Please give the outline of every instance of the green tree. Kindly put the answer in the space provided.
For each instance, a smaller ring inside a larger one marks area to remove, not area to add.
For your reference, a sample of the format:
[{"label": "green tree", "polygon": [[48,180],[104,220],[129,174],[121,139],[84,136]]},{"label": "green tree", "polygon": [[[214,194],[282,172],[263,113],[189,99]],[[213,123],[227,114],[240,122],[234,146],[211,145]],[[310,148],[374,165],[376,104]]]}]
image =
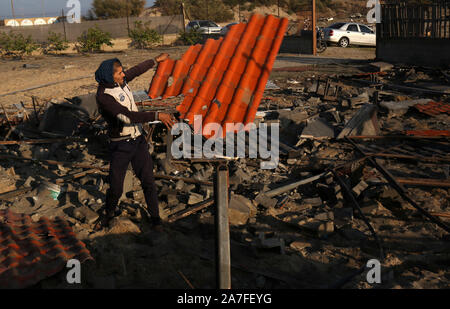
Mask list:
[{"label": "green tree", "polygon": [[[168,16],[173,15],[177,15],[181,13],[181,6],[182,0],[156,0],[154,4],[154,7],[158,7],[162,14]],[[187,2],[186,0],[185,3]]]},{"label": "green tree", "polygon": [[102,31],[96,24],[96,26],[88,29],[88,31],[84,31],[82,35],[78,39],[75,47],[78,51],[83,53],[88,52],[95,52],[100,51],[102,46],[105,45],[112,47],[113,46],[112,39],[110,33]]},{"label": "green tree", "polygon": [[179,33],[178,40],[182,42],[182,44],[189,45],[194,45],[198,43],[202,40],[202,34],[196,29],[192,29],[189,31],[183,32],[183,31]]},{"label": "green tree", "polygon": [[[222,22],[231,20],[233,17],[233,13],[229,5],[224,4],[224,2],[220,0],[184,0],[186,10],[188,14],[190,19],[197,20],[204,20],[208,19],[217,22]],[[154,6],[160,8],[163,15],[176,15],[180,13],[181,0],[156,0]]]},{"label": "green tree", "polygon": [[2,56],[10,56],[22,58],[25,54],[30,55],[34,51],[40,48],[39,44],[32,39],[31,35],[25,37],[21,34],[15,34],[11,32],[9,34],[5,33],[0,33],[0,52]]},{"label": "green tree", "polygon": [[45,54],[47,54],[54,51],[62,51],[68,48],[69,46],[68,42],[67,40],[63,38],[62,34],[58,34],[54,32],[49,31],[48,38],[46,42],[42,44],[42,49]]},{"label": "green tree", "polygon": [[135,28],[130,30],[130,35],[129,35],[132,40],[130,46],[135,48],[142,49],[149,48],[156,44],[161,42],[162,38],[157,31],[148,27],[148,23],[145,25],[143,25],[142,21],[135,21]]},{"label": "green tree", "polygon": [[127,17],[127,12],[132,16],[139,16],[143,12],[146,2],[145,0],[94,0],[92,6],[93,6],[93,10],[96,16],[101,19]]}]

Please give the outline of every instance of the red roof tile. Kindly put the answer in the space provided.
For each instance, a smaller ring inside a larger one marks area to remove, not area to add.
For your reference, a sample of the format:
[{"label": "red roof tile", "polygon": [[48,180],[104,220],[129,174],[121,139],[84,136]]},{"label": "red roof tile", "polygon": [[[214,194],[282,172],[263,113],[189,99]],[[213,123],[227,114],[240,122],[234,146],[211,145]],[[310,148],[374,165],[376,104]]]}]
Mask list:
[{"label": "red roof tile", "polygon": [[167,98],[172,96],[185,95],[184,101],[177,108],[182,118],[188,120],[192,125],[195,115],[203,115],[203,127],[209,123],[220,123],[224,130],[227,123],[240,123],[247,124],[253,122],[277,54],[281,45],[288,23],[288,19],[282,19],[269,15],[265,17],[260,15],[253,15],[248,24],[242,23],[232,26],[226,36],[217,40],[208,39],[204,45],[195,45],[190,47],[180,60],[174,60],[170,59],[160,63],[150,86],[149,93],[150,98]]},{"label": "red roof tile", "polygon": [[431,102],[429,102],[425,104],[418,104],[414,106],[415,108],[421,112],[431,116],[435,116],[440,114],[441,113],[445,113],[450,114],[450,104],[446,103],[438,102],[429,101]]},{"label": "red roof tile", "polygon": [[77,239],[71,228],[65,220],[58,218],[51,221],[43,216],[37,223],[33,223],[28,215],[18,214],[8,210],[0,210],[0,288],[24,288],[35,284],[45,278],[55,274],[65,268],[67,261],[73,258],[78,259],[81,263],[88,259],[93,259],[83,243]]}]

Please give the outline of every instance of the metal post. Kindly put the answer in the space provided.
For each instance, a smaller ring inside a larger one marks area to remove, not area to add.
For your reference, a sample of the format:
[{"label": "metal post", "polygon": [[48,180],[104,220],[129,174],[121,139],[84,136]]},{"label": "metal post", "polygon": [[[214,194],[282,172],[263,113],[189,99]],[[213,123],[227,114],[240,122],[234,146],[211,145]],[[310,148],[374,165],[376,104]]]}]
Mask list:
[{"label": "metal post", "polygon": [[230,269],[231,265],[230,256],[230,240],[229,229],[228,206],[228,168],[226,164],[219,164],[216,168],[216,172],[214,181],[215,183],[214,190],[215,188],[215,202],[216,208],[215,215],[216,237],[216,274],[217,288],[222,289],[231,289],[231,274]]},{"label": "metal post", "polygon": [[312,10],[312,26],[313,34],[312,41],[313,51],[313,55],[316,56],[317,54],[317,42],[316,23],[316,2],[315,0],[311,0]]},{"label": "metal post", "polygon": [[17,18],[15,16],[15,12],[14,7],[13,0],[11,0],[11,6],[13,18],[13,19]]},{"label": "metal post", "polygon": [[130,31],[129,16],[129,0],[127,0],[127,26],[128,36],[130,35]]},{"label": "metal post", "polygon": [[183,34],[185,31],[185,22],[186,18],[185,13],[185,9],[184,2],[181,2],[181,8],[182,20]]},{"label": "metal post", "polygon": [[66,23],[65,18],[66,18],[65,16],[64,9],[62,9],[62,19],[63,23],[64,35],[65,41],[67,41],[66,28],[65,21]]},{"label": "metal post", "polygon": [[238,6],[238,10],[239,20],[239,24],[241,21],[241,5],[239,1]]}]

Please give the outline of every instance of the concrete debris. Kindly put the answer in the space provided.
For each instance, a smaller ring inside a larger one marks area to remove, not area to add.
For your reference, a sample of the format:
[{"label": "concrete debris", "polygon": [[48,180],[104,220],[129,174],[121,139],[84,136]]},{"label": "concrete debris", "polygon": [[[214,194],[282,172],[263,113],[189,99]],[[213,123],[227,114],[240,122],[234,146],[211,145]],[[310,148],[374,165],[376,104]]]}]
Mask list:
[{"label": "concrete debris", "polygon": [[344,138],[346,136],[366,136],[375,135],[375,136],[379,134],[379,126],[377,116],[377,107],[371,104],[367,104],[362,106],[355,116],[350,120],[338,136],[337,138],[340,139]]},{"label": "concrete debris", "polygon": [[299,138],[334,138],[335,136],[334,128],[329,125],[326,119],[322,118],[318,118],[311,120],[307,125],[302,132],[302,133]]},{"label": "concrete debris", "polygon": [[202,195],[200,194],[195,193],[191,193],[189,197],[188,204],[189,205],[193,205],[202,202],[204,199]]},{"label": "concrete debris", "polygon": [[352,98],[349,99],[350,103],[352,108],[356,108],[358,105],[365,104],[369,103],[369,93],[366,91],[356,97]]},{"label": "concrete debris", "polygon": [[394,67],[394,65],[389,63],[383,62],[373,62],[375,63],[370,63],[370,66],[376,69],[378,73],[379,72],[384,72],[392,70]]},{"label": "concrete debris", "polygon": [[89,224],[93,224],[99,217],[99,215],[94,211],[89,208],[90,207],[85,206],[81,206],[73,210],[73,214],[75,218],[81,221],[83,221]]},{"label": "concrete debris", "polygon": [[404,115],[409,109],[415,105],[420,104],[425,104],[431,101],[428,99],[419,99],[417,100],[411,100],[397,101],[399,102],[393,101],[382,102],[381,101],[380,106],[388,111],[388,116],[391,117],[400,117]]},{"label": "concrete debris", "polygon": [[233,194],[229,202],[229,221],[231,225],[242,225],[246,224],[249,218],[256,216],[256,209],[252,202],[246,198],[240,195]]},{"label": "concrete debris", "polygon": [[290,244],[290,248],[292,248],[294,250],[301,251],[307,248],[311,248],[312,246],[313,245],[309,242],[305,241],[295,241]]},{"label": "concrete debris", "polygon": [[352,188],[352,192],[357,196],[358,196],[369,186],[366,182],[362,180],[356,186]]},{"label": "concrete debris", "polygon": [[309,205],[314,206],[312,207],[320,206],[323,204],[322,199],[320,197],[316,197],[314,198],[306,198],[302,200],[303,203]]},{"label": "concrete debris", "polygon": [[309,219],[303,220],[298,223],[301,228],[315,233],[320,237],[324,237],[334,232],[334,222],[332,221],[323,221],[310,218]]},{"label": "concrete debris", "polygon": [[[402,186],[408,187],[408,194],[433,217],[446,219],[448,209],[449,191],[436,185],[449,179],[448,140],[441,136],[425,136],[417,132],[434,132],[448,130],[448,116],[445,112],[427,116],[410,107],[436,102],[449,105],[443,83],[450,75],[449,70],[371,63],[373,73],[367,73],[367,67],[346,65],[346,75],[336,75],[336,66],[330,64],[318,71],[297,73],[279,72],[272,78],[277,87],[267,87],[258,109],[256,122],[260,124],[279,123],[279,161],[275,170],[260,169],[260,157],[228,160],[230,192],[228,215],[234,268],[239,260],[245,261],[244,272],[233,275],[237,288],[265,288],[308,287],[309,282],[291,285],[286,282],[310,269],[315,273],[304,276],[319,287],[337,272],[344,274],[356,265],[349,256],[361,261],[368,256],[381,259],[378,246],[367,222],[382,241],[385,257],[383,265],[403,265],[406,256],[420,256],[425,252],[441,252],[446,249],[446,235],[434,221],[421,219],[420,213],[411,209],[380,170],[369,167],[367,156],[385,167]],[[98,116],[94,90],[91,85],[79,88],[92,92],[65,99],[34,99],[35,112],[32,101],[5,105],[9,120],[0,106],[0,166],[0,208],[30,215],[32,221],[37,222],[43,217],[63,217],[72,227],[78,238],[85,240],[99,262],[91,277],[100,279],[87,281],[90,287],[162,287],[185,288],[186,282],[166,277],[174,265],[183,265],[186,257],[213,249],[215,204],[213,182],[216,162],[204,158],[174,159],[167,154],[167,130],[162,124],[151,124],[150,129],[143,126],[151,143],[160,213],[166,231],[161,234],[151,229],[148,210],[140,182],[129,166],[126,173],[121,200],[109,229],[93,232],[94,224],[104,210],[108,181],[108,142],[104,120]],[[211,288],[211,275],[206,266],[193,260],[196,269],[182,271],[197,288]],[[394,282],[383,282],[382,287],[411,287],[402,274],[403,268],[396,266]],[[157,100],[148,101],[147,90],[132,95],[150,110],[161,110]],[[347,284],[352,288],[367,287],[364,280],[355,279]],[[439,264],[423,259],[430,269],[441,269]],[[58,69],[70,70],[75,66],[58,63]],[[433,288],[444,286],[446,282],[439,279]],[[448,271],[442,270],[438,275],[442,278],[448,277]],[[4,100],[17,99],[15,95],[8,95]],[[352,197],[363,211],[361,215]],[[289,274],[280,276],[280,268]],[[41,286],[52,286],[50,280]],[[176,102],[184,98],[168,98]]]},{"label": "concrete debris", "polygon": [[259,193],[255,199],[255,200],[258,204],[266,208],[273,208],[277,204],[277,200],[273,198],[271,198],[267,196],[263,193]]}]

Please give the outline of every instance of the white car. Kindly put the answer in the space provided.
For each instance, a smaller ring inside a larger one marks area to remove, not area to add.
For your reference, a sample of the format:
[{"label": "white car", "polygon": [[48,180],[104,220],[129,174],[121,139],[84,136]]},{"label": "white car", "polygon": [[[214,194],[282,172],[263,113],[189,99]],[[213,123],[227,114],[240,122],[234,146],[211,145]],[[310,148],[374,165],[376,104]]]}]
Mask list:
[{"label": "white car", "polygon": [[220,36],[225,36],[228,32],[230,30],[231,26],[238,24],[237,22],[233,22],[233,23],[228,24],[222,28],[220,34],[222,35]]},{"label": "white car", "polygon": [[336,43],[340,46],[345,48],[352,44],[355,45],[376,46],[376,33],[367,26],[362,24],[354,23],[349,23],[339,22],[341,23],[336,23],[324,29],[324,34],[326,42]]},{"label": "white car", "polygon": [[188,22],[190,23],[186,26],[186,31],[190,31],[192,29],[197,29],[200,33],[205,34],[220,34],[222,28],[214,22],[205,20],[195,20],[195,21]]}]

